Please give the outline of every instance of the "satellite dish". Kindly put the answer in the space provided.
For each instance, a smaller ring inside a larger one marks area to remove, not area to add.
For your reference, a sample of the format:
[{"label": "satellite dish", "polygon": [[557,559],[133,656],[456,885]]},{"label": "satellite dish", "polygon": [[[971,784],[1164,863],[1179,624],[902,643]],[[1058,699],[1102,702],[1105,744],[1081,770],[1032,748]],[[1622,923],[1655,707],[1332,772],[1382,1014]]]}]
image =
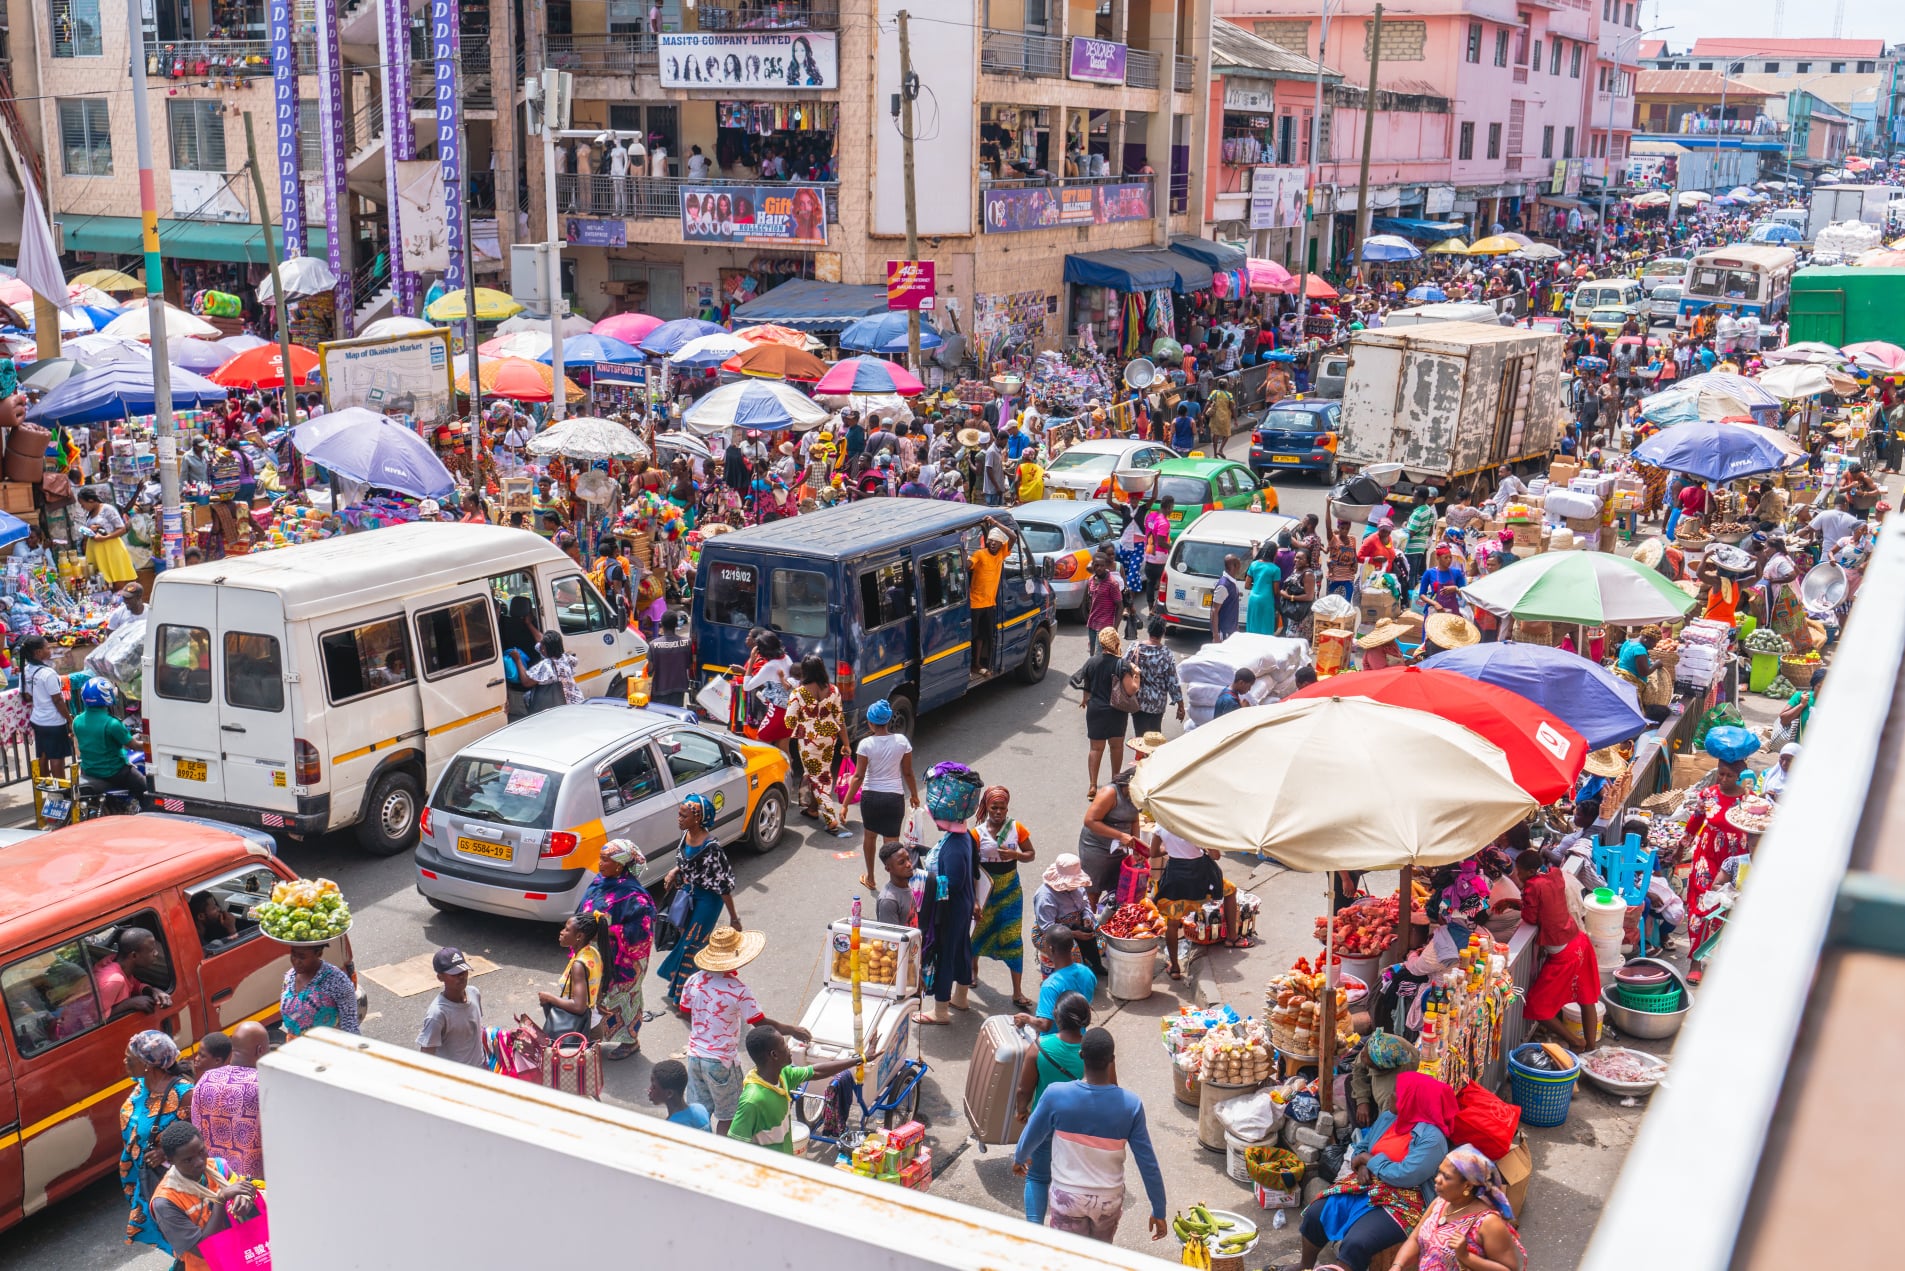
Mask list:
[{"label": "satellite dish", "polygon": [[1139,390],[1149,387],[1157,378],[1157,370],[1154,364],[1148,359],[1140,357],[1129,362],[1125,368],[1123,378],[1128,387]]}]

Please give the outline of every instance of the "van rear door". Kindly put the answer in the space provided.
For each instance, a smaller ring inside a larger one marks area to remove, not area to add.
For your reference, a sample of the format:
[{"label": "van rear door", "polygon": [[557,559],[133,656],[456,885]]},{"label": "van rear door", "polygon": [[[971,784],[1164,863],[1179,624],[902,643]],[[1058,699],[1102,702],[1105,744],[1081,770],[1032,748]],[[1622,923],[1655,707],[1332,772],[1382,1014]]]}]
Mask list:
[{"label": "van rear door", "polygon": [[281,599],[276,592],[236,587],[217,587],[216,701],[226,801],[264,810],[296,812],[293,784],[294,731],[289,682],[297,673],[290,667]]},{"label": "van rear door", "polygon": [[417,644],[421,677],[418,682],[423,716],[429,784],[434,782],[444,763],[464,746],[505,723],[506,683],[493,606],[485,581],[477,580],[406,599],[405,607]]},{"label": "van rear door", "polygon": [[215,802],[227,800],[220,715],[213,684],[213,650],[218,590],[207,584],[163,582],[156,587],[153,629],[143,670],[148,692],[146,716],[154,749],[151,771],[155,793]]}]

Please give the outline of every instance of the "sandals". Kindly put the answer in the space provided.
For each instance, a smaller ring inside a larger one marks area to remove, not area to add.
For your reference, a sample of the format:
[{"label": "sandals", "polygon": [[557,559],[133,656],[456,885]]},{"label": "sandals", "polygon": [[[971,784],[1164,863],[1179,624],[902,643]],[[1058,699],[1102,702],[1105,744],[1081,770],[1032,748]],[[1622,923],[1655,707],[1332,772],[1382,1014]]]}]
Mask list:
[{"label": "sandals", "polygon": [[602,1049],[602,1059],[610,1061],[617,1061],[632,1057],[640,1052],[640,1042],[633,1042],[613,1047],[606,1047]]},{"label": "sandals", "polygon": [[1256,946],[1256,942],[1253,936],[1245,935],[1224,941],[1224,947],[1235,949],[1249,949]]},{"label": "sandals", "polygon": [[1168,967],[1167,972],[1168,978],[1175,981],[1181,981],[1185,978],[1183,970],[1178,967]]},{"label": "sandals", "polygon": [[1014,996],[1011,1001],[1017,1011],[1029,1014],[1035,1013],[1036,1005],[1032,1000],[1022,996]]}]

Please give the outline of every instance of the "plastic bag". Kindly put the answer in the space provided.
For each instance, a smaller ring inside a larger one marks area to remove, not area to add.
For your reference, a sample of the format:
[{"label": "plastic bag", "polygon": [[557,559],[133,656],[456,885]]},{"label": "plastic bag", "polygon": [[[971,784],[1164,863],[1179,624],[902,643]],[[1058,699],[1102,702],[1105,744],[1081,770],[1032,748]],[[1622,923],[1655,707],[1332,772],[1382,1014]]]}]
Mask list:
[{"label": "plastic bag", "polygon": [[1450,1141],[1457,1144],[1469,1143],[1491,1159],[1499,1160],[1512,1149],[1514,1137],[1522,1119],[1522,1107],[1500,1099],[1478,1082],[1470,1082],[1457,1095],[1458,1111],[1454,1119]]},{"label": "plastic bag", "polygon": [[262,1195],[255,1198],[256,1212],[254,1217],[221,1230],[201,1240],[198,1247],[198,1254],[210,1271],[269,1271],[272,1261],[269,1245],[269,1231],[265,1200]]},{"label": "plastic bag", "polygon": [[1316,1122],[1320,1114],[1320,1100],[1316,1094],[1307,1090],[1290,1098],[1287,1103],[1286,1111],[1291,1120],[1301,1123],[1308,1124]]},{"label": "plastic bag", "polygon": [[144,649],[147,620],[144,616],[131,618],[113,631],[85,657],[85,666],[88,671],[111,680],[123,688],[138,678]]},{"label": "plastic bag", "polygon": [[1246,1144],[1258,1144],[1269,1138],[1274,1132],[1284,1113],[1283,1107],[1272,1099],[1268,1091],[1261,1090],[1224,1101],[1215,1106],[1214,1113],[1230,1136]]},{"label": "plastic bag", "polygon": [[923,807],[911,807],[908,812],[902,827],[901,842],[913,850],[916,860],[932,838],[936,838],[937,830],[930,816]]}]

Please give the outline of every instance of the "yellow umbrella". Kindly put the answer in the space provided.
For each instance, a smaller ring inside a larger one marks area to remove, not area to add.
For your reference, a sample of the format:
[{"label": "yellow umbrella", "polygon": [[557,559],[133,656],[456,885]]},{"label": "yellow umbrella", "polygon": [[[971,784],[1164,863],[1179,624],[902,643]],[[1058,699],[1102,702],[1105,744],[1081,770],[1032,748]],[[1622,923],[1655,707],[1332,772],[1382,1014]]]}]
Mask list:
[{"label": "yellow umbrella", "polygon": [[[521,401],[552,401],[554,390],[554,371],[550,365],[515,357],[479,359],[479,382],[486,397],[503,397]],[[565,376],[565,398],[572,403],[586,398],[586,392]],[[469,390],[468,372],[458,374],[456,382],[458,391],[467,394]]]},{"label": "yellow umbrella", "polygon": [[1505,235],[1492,235],[1476,241],[1467,248],[1467,255],[1484,255],[1507,254],[1521,250],[1523,244]]},{"label": "yellow umbrella", "polygon": [[[501,321],[524,311],[524,306],[506,293],[494,289],[479,287],[475,289],[477,321]],[[438,321],[466,320],[465,291],[459,290],[444,295],[427,307],[425,316]]]},{"label": "yellow umbrella", "polygon": [[1458,237],[1452,237],[1427,248],[1427,254],[1467,254],[1469,250],[1468,246]]},{"label": "yellow umbrella", "polygon": [[146,289],[143,282],[121,271],[112,269],[96,269],[81,273],[69,281],[74,286],[93,287],[106,292],[133,291],[143,293]]}]

